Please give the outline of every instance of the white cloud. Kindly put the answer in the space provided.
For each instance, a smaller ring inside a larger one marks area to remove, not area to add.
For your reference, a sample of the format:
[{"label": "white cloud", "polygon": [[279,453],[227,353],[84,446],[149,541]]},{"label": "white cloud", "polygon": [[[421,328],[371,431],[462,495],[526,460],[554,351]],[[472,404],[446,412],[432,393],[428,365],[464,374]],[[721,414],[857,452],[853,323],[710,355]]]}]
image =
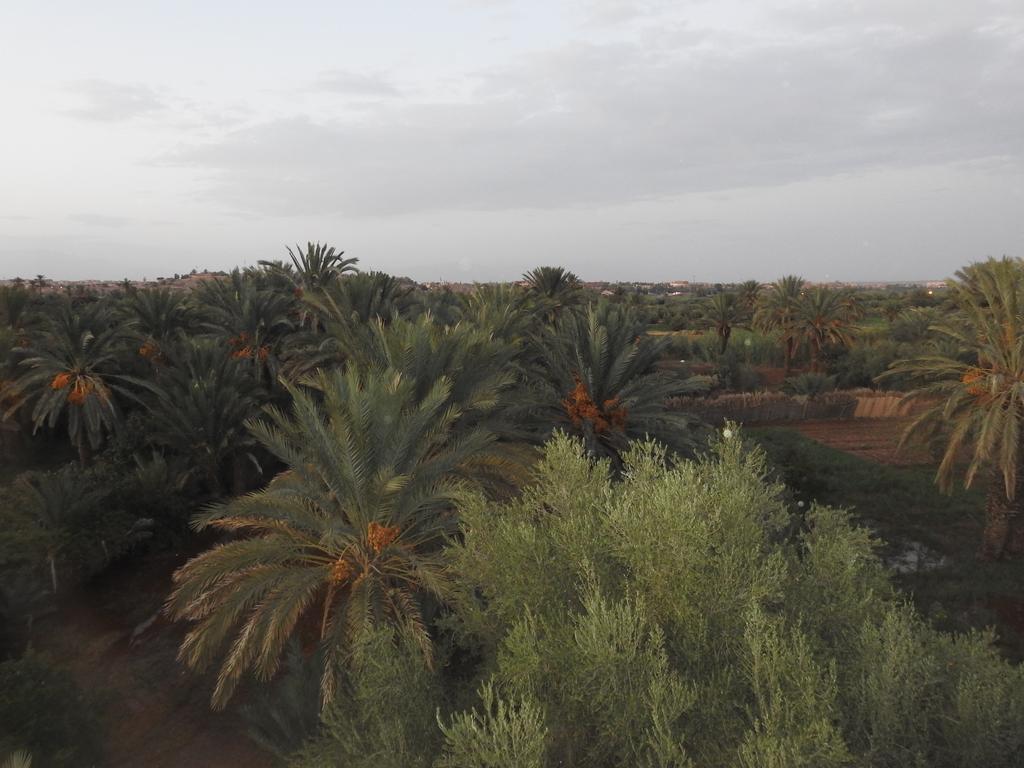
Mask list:
[{"label": "white cloud", "polygon": [[868,13],[869,26],[845,22],[825,35],[780,34],[739,46],[733,33],[706,32],[681,47],[668,28],[661,45],[636,41],[573,44],[522,58],[504,69],[478,73],[472,97],[456,102],[384,102],[353,117],[316,118],[302,114],[259,122],[209,142],[182,147],[163,161],[198,168],[210,177],[209,198],[248,213],[385,215],[434,210],[490,210],[604,205],[754,185],[777,185],[887,165],[907,167],[988,157],[1024,158],[1024,101],[1007,95],[1024,92],[1024,51],[977,31],[978,23],[931,28],[929,32],[883,27]]},{"label": "white cloud", "polygon": [[342,70],[332,70],[323,73],[318,77],[314,85],[314,89],[348,96],[371,97],[395,97],[400,95],[400,91],[385,78],[379,75],[372,75]]},{"label": "white cloud", "polygon": [[66,110],[66,114],[82,119],[106,122],[115,122],[127,120],[161,110],[164,104],[155,91],[147,86],[139,84],[116,83],[104,80],[83,80],[68,84],[67,90],[81,102],[79,106]]}]

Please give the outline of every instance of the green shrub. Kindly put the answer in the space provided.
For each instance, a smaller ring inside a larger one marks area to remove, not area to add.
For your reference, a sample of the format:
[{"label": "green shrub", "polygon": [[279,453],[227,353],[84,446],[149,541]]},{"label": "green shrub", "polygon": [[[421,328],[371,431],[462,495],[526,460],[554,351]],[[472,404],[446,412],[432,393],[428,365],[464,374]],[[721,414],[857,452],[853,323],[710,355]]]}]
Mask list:
[{"label": "green shrub", "polygon": [[808,372],[786,379],[782,386],[782,390],[787,394],[812,398],[836,390],[836,377],[822,373]]},{"label": "green shrub", "polygon": [[762,384],[761,377],[753,367],[745,362],[740,352],[734,346],[718,357],[717,377],[722,387],[731,391],[742,392],[754,391],[760,388]]},{"label": "green shrub", "polygon": [[428,768],[440,749],[441,737],[436,718],[441,696],[438,675],[425,667],[422,652],[405,641],[396,638],[391,630],[378,630],[363,638],[353,652],[352,662],[331,705],[322,713],[320,735],[298,753],[292,765],[304,768]]},{"label": "green shrub", "polygon": [[[628,455],[621,482],[611,482],[608,464],[589,462],[578,445],[561,436],[548,445],[535,482],[520,499],[499,505],[480,498],[463,505],[463,537],[451,546],[452,566],[459,589],[447,624],[457,642],[481,660],[477,677],[485,686],[483,711],[451,715],[445,728],[450,765],[503,765],[500,747],[517,735],[541,765],[743,766],[777,768],[862,765],[1011,766],[1020,764],[1024,727],[1024,672],[1000,659],[986,636],[953,637],[933,630],[899,600],[874,552],[876,541],[843,512],[814,506],[797,526],[783,501],[782,488],[769,482],[764,454],[746,447],[732,429],[702,461],[675,463],[655,444],[639,445]],[[543,719],[529,726],[516,720],[521,711]]]},{"label": "green shrub", "polygon": [[33,755],[35,764],[44,768],[77,768],[98,764],[100,757],[99,723],[96,712],[96,704],[82,692],[68,673],[56,667],[44,656],[28,651],[22,658],[0,663],[0,756],[22,748]]},{"label": "green shrub", "polygon": [[547,733],[540,708],[535,701],[529,699],[518,702],[510,702],[499,697],[491,683],[485,683],[480,690],[483,713],[472,712],[456,715],[450,724],[438,721],[445,738],[444,754],[436,763],[437,768],[543,768]]},{"label": "green shrub", "polygon": [[[849,348],[836,359],[832,367],[839,386],[844,389],[877,386],[875,379],[897,360],[907,356],[913,351],[902,345],[887,340],[872,344],[863,342]],[[882,383],[883,388],[895,388],[895,382],[890,381]]]}]

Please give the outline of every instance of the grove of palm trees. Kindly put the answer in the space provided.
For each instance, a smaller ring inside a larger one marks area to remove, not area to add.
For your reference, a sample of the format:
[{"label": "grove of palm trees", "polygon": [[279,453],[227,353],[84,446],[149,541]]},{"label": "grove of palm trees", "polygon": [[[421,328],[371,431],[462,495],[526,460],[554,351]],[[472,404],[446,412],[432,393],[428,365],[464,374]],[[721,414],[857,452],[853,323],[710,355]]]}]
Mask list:
[{"label": "grove of palm trees", "polygon": [[[799,276],[669,291],[626,285],[600,290],[561,267],[540,266],[515,283],[479,284],[461,294],[371,270],[330,244],[312,243],[188,288],[132,283],[104,292],[13,282],[0,286],[0,756],[10,766],[231,765],[487,768],[626,767],[1020,766],[1024,753],[1024,260],[1003,257],[969,264],[940,289],[869,289],[807,282]],[[807,439],[791,424],[737,422],[710,416],[715,403],[772,396],[799,404],[886,394],[899,398],[900,465],[876,464]]]}]

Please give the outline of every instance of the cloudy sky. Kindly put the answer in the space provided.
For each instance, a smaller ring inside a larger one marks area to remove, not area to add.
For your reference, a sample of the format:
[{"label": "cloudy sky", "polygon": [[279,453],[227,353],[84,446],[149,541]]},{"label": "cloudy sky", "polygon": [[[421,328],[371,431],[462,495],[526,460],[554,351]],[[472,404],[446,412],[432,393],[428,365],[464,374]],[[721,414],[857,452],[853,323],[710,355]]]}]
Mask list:
[{"label": "cloudy sky", "polygon": [[562,263],[589,279],[770,279],[792,271],[813,279],[889,280],[938,278],[984,255],[1024,255],[1024,0],[440,0],[433,2],[134,0],[3,0],[0,11],[0,278],[41,273],[57,278],[140,278],[282,257],[286,243],[327,240],[370,267],[425,280],[507,280],[538,264]]}]

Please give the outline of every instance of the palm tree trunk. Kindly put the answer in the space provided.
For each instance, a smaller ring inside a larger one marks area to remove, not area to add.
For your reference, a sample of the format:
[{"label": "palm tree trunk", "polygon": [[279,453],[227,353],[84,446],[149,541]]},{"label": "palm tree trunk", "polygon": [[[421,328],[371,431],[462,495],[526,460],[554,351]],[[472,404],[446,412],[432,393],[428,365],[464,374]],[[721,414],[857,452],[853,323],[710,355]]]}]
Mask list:
[{"label": "palm tree trunk", "polygon": [[811,358],[811,372],[821,372],[822,368],[821,363],[821,355],[822,347],[820,342],[816,338],[812,338],[810,346]]},{"label": "palm tree trunk", "polygon": [[790,375],[794,354],[794,338],[790,336],[785,339],[784,346],[784,378],[786,378]]},{"label": "palm tree trunk", "polygon": [[48,555],[48,560],[52,585],[53,593],[56,594],[58,589],[58,581],[55,563],[55,557],[52,553]]},{"label": "palm tree trunk", "polygon": [[246,456],[237,453],[232,460],[232,493],[235,495],[240,495],[245,492],[247,483],[246,460]]},{"label": "palm tree trunk", "polygon": [[214,496],[219,498],[222,494],[222,486],[220,478],[220,469],[218,461],[209,461],[205,469],[206,480],[208,491]]},{"label": "palm tree trunk", "polygon": [[1020,507],[1024,498],[1024,477],[1019,470],[1014,500],[1007,498],[1003,474],[997,470],[993,470],[986,499],[985,521],[979,558],[988,561],[998,560],[1008,555],[1017,555],[1024,554],[1024,523],[1022,519]]},{"label": "palm tree trunk", "polygon": [[77,449],[79,458],[80,466],[84,468],[90,465],[91,459],[91,451],[87,441],[84,437],[80,436],[77,442]]},{"label": "palm tree trunk", "polygon": [[732,328],[729,326],[720,327],[718,332],[720,340],[720,354],[724,354],[726,350],[731,334]]}]

